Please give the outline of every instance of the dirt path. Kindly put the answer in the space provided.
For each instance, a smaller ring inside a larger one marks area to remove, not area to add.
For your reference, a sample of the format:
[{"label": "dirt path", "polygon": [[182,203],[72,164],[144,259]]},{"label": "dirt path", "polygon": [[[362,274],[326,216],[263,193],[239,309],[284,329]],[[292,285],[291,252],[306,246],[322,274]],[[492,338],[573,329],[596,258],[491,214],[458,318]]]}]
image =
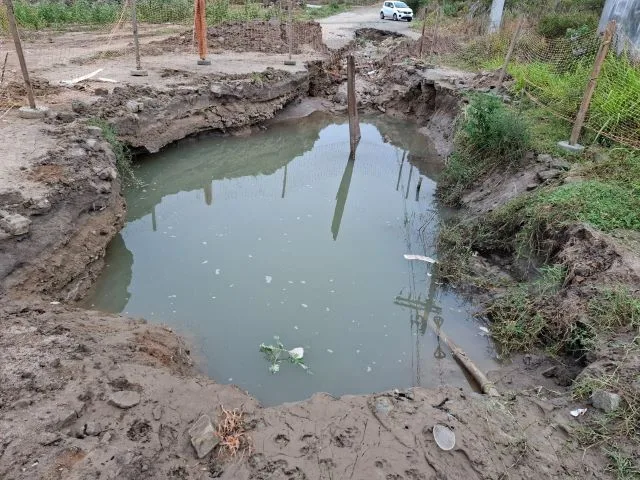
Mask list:
[{"label": "dirt path", "polygon": [[371,6],[361,7],[342,13],[319,20],[319,22],[322,26],[323,36],[323,40],[330,49],[338,49],[343,47],[355,38],[355,31],[362,28],[373,28],[400,33],[414,39],[420,38],[420,34],[410,28],[411,23],[403,21],[381,20],[379,16],[380,10],[380,3]]}]

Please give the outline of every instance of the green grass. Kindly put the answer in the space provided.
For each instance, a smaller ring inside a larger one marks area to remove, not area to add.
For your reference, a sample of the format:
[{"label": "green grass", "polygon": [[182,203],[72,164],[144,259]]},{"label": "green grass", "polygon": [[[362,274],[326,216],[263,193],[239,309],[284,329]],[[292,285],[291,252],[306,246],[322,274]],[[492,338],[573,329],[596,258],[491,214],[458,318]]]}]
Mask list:
[{"label": "green grass", "polygon": [[456,151],[448,160],[447,166],[439,182],[438,193],[440,200],[449,205],[457,205],[464,190],[493,168],[505,168],[516,165],[521,161],[530,145],[531,139],[528,127],[525,121],[505,106],[499,97],[489,94],[472,94],[470,98],[470,102],[460,120],[456,140]]},{"label": "green grass", "polygon": [[554,335],[549,335],[550,325],[543,312],[541,307],[546,299],[555,294],[562,288],[566,274],[566,269],[560,265],[541,267],[539,278],[532,282],[520,284],[511,287],[501,296],[491,303],[485,312],[492,323],[491,330],[492,335],[498,344],[501,354],[508,355],[514,352],[527,351],[550,342]]},{"label": "green grass", "polygon": [[319,8],[312,8],[306,7],[302,13],[303,14],[298,15],[298,19],[306,20],[310,20],[322,18],[337,14],[348,10],[353,6],[343,2],[332,1],[332,2],[326,5],[323,5]]},{"label": "green grass", "polygon": [[610,462],[607,471],[615,475],[616,480],[640,480],[640,465],[628,455],[616,449],[608,449],[604,450]]},{"label": "green grass", "polygon": [[[59,0],[45,0],[33,3],[23,0],[19,0],[14,3],[16,19],[21,28],[31,29],[58,28],[79,25],[94,26],[113,25],[122,18],[127,21],[132,17],[129,6],[123,7],[119,2],[98,2],[87,0],[75,0],[69,4]],[[175,23],[192,25],[193,19],[193,1],[187,0],[137,0],[137,16],[139,21],[145,23]],[[250,1],[240,4],[231,4],[229,0],[215,0],[207,3],[206,13],[208,24],[213,25],[227,21],[267,20],[281,13],[278,9],[264,7],[261,3]],[[0,18],[0,27],[6,28]]]},{"label": "green grass", "polygon": [[134,172],[132,162],[132,155],[127,145],[118,139],[115,129],[106,120],[95,118],[88,121],[89,125],[100,127],[102,130],[102,137],[109,143],[116,158],[116,167],[118,172],[124,183],[135,184],[141,184]]}]

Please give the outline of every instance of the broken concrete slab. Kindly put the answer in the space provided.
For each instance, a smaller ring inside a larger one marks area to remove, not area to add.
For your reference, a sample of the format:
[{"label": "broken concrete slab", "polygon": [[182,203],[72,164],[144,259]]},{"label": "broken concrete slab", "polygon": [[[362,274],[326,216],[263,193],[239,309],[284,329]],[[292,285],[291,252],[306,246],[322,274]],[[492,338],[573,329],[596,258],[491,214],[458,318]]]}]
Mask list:
[{"label": "broken concrete slab", "polygon": [[189,434],[191,437],[191,442],[197,454],[198,458],[202,458],[208,454],[217,446],[220,441],[216,434],[210,418],[209,416],[205,414],[200,417],[189,430]]}]

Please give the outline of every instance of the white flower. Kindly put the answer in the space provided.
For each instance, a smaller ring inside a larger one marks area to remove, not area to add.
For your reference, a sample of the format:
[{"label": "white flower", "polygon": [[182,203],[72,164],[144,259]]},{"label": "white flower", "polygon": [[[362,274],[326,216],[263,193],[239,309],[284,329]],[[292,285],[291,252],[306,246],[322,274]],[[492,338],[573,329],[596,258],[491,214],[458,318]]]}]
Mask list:
[{"label": "white flower", "polygon": [[304,350],[302,347],[298,347],[288,351],[288,352],[291,357],[295,359],[302,359],[304,355]]},{"label": "white flower", "polygon": [[269,367],[269,371],[274,374],[280,371],[280,365],[276,363],[277,364],[274,364]]}]

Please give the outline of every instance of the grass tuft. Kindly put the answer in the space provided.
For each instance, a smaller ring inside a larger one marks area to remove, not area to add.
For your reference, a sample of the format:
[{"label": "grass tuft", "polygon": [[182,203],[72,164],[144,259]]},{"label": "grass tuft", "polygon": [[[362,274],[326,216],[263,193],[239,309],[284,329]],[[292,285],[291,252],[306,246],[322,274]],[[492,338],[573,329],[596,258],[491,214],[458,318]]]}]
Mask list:
[{"label": "grass tuft", "polygon": [[116,166],[118,173],[125,183],[134,184],[141,184],[140,180],[136,177],[133,167],[131,150],[122,141],[118,139],[117,134],[112,125],[102,119],[93,118],[88,121],[88,125],[96,126],[102,129],[102,134],[105,140],[109,143],[116,158]]}]

